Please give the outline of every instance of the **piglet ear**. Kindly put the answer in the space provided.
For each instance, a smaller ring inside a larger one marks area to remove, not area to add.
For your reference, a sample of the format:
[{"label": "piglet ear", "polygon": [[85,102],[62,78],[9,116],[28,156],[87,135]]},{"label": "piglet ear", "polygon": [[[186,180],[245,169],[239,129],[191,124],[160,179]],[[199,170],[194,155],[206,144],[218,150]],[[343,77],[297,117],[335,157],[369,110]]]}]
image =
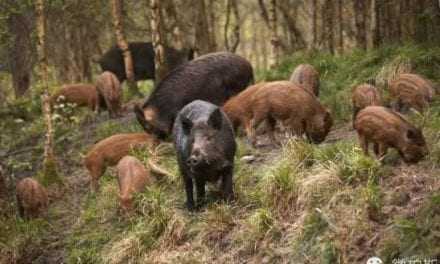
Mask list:
[{"label": "piglet ear", "polygon": [[223,117],[220,108],[218,108],[212,112],[210,116],[208,121],[208,125],[214,128],[215,129],[220,130],[222,126],[223,121]]},{"label": "piglet ear", "polygon": [[191,120],[184,116],[181,116],[181,120],[182,126],[184,133],[188,135],[188,133],[189,135],[192,128],[193,124]]}]

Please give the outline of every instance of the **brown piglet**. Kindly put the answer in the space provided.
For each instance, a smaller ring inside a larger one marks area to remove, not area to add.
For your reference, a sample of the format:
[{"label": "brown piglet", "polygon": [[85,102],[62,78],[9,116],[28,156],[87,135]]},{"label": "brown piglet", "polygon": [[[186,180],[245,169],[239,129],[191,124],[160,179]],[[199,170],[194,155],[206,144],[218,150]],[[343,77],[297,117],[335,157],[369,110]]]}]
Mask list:
[{"label": "brown piglet", "polygon": [[152,148],[158,144],[156,137],[146,133],[129,133],[125,134],[117,134],[102,140],[93,146],[87,154],[84,160],[84,164],[89,171],[91,179],[91,187],[92,191],[97,191],[99,187],[99,179],[105,171],[107,166],[115,166],[121,158],[129,154],[129,151],[134,148],[146,146]]},{"label": "brown piglet", "polygon": [[71,103],[75,104],[79,107],[83,107],[83,106],[87,107],[93,111],[99,111],[99,103],[97,90],[95,85],[83,84],[72,84],[70,85],[63,85],[61,89],[54,93],[51,97],[50,101],[52,106],[56,104],[65,103]]},{"label": "brown piglet", "polygon": [[[255,130],[263,121],[267,121],[269,136],[272,141],[276,141],[274,134],[275,128],[277,121],[282,122],[285,127],[290,128],[293,133],[297,136],[306,135],[308,139],[315,143],[319,143],[323,141],[329,132],[333,122],[329,111],[324,107],[321,104],[315,96],[303,88],[288,81],[277,81],[265,83],[260,86],[254,86],[247,89],[235,97],[231,98],[224,107],[225,112],[235,123],[245,127],[246,133],[254,146],[256,142]],[[232,107],[235,105],[240,107]]]},{"label": "brown piglet", "polygon": [[382,103],[381,96],[378,90],[373,86],[369,84],[362,84],[355,87],[352,92],[353,117],[353,125],[354,127],[354,123],[357,113],[365,107],[374,105],[378,106],[382,105]]},{"label": "brown piglet", "polygon": [[373,143],[375,154],[380,158],[386,154],[388,148],[396,148],[406,163],[415,163],[419,161],[428,154],[428,149],[422,132],[410,123],[399,114],[387,108],[380,106],[368,106],[359,112],[355,120],[355,128],[357,131],[361,146],[365,154],[368,155],[369,144]]},{"label": "brown piglet", "polygon": [[319,73],[312,65],[308,64],[299,64],[295,69],[290,77],[290,81],[296,84],[301,86],[312,93],[316,96],[319,96],[320,82],[320,78]]},{"label": "brown piglet", "polygon": [[435,93],[435,89],[432,83],[428,80],[419,75],[415,74],[400,74],[394,81],[390,82],[389,88],[391,96],[395,98],[394,107],[396,111],[403,111],[411,107],[420,112],[424,111],[425,108],[429,106],[429,103],[433,100]]},{"label": "brown piglet", "polygon": [[121,85],[115,74],[108,71],[106,71],[99,75],[96,81],[96,87],[98,94],[104,100],[107,109],[109,113],[110,117],[116,117],[120,115],[121,107],[122,94]]},{"label": "brown piglet", "polygon": [[149,172],[141,162],[136,158],[132,156],[125,156],[118,162],[117,167],[118,180],[119,188],[119,196],[121,208],[126,212],[128,212],[133,209],[133,196],[137,193],[141,192],[147,185],[151,185],[153,183],[153,179]]},{"label": "brown piglet", "polygon": [[42,216],[47,215],[48,205],[48,195],[46,189],[35,180],[29,177],[21,180],[17,183],[16,188],[16,195],[18,207],[19,214],[21,217],[26,219],[39,217]]}]

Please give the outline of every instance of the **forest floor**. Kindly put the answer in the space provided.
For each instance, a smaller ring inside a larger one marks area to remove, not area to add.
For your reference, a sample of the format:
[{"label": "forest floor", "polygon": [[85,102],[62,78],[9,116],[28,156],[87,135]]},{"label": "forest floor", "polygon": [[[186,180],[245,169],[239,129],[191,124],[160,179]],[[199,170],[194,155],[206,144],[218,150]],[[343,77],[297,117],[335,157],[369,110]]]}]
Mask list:
[{"label": "forest floor", "polygon": [[[189,213],[184,206],[184,192],[171,143],[163,143],[157,163],[171,173],[169,178],[160,179],[136,198],[137,211],[127,217],[120,212],[117,196],[118,189],[115,172],[110,167],[101,179],[101,190],[96,194],[91,194],[88,187],[89,176],[82,164],[83,156],[94,143],[116,133],[142,131],[131,112],[118,119],[108,119],[105,113],[94,119],[82,111],[76,120],[69,122],[61,121],[56,124],[56,151],[64,185],[49,187],[51,200],[48,220],[42,219],[23,221],[16,216],[14,198],[7,199],[6,212],[0,212],[0,263],[283,263],[365,263],[371,256],[379,256],[386,264],[398,259],[440,259],[440,100],[435,101],[430,110],[423,115],[411,113],[407,117],[415,124],[422,127],[430,149],[430,156],[415,165],[408,165],[402,162],[397,152],[392,151],[381,161],[365,156],[360,149],[350,121],[349,95],[351,86],[383,74],[386,64],[396,68],[396,56],[400,58],[409,52],[405,48],[401,51],[383,56],[384,51],[345,58],[322,57],[302,58],[281,66],[279,72],[269,72],[264,80],[286,79],[293,66],[309,59],[322,73],[322,101],[332,110],[336,123],[324,143],[315,145],[299,140],[286,140],[281,147],[264,146],[257,148],[250,147],[244,138],[237,138],[238,146],[234,176],[235,202],[228,204],[219,202],[217,187],[209,186],[207,206],[198,212]],[[38,175],[41,158],[44,127],[42,119],[35,118],[24,127],[21,122],[9,123],[3,127],[0,155],[6,156],[12,148],[17,154],[0,162],[15,179]],[[149,151],[140,149],[130,153],[146,164],[150,156]],[[414,68],[430,77],[440,69],[422,65]],[[408,56],[416,67],[421,51],[417,49]],[[422,53],[433,57],[430,62],[440,61],[440,50],[435,54],[430,50]],[[32,151],[18,151],[31,147]],[[376,63],[367,67],[370,60]]]}]

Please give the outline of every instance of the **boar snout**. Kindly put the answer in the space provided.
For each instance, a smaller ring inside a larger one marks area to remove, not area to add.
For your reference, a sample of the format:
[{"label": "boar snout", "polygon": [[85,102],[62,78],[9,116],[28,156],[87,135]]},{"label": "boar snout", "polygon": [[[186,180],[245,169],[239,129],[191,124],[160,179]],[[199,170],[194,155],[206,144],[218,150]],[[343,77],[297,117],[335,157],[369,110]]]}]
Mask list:
[{"label": "boar snout", "polygon": [[201,154],[199,150],[194,150],[191,155],[187,160],[187,165],[189,165],[191,167],[197,166],[201,161],[202,159]]},{"label": "boar snout", "polygon": [[206,160],[206,156],[203,151],[199,148],[195,148],[191,153],[190,157],[186,160],[188,166],[193,167],[195,167],[199,165]]},{"label": "boar snout", "polygon": [[418,149],[410,149],[402,155],[405,162],[409,164],[413,164],[418,162],[430,153],[426,147],[414,147]]}]

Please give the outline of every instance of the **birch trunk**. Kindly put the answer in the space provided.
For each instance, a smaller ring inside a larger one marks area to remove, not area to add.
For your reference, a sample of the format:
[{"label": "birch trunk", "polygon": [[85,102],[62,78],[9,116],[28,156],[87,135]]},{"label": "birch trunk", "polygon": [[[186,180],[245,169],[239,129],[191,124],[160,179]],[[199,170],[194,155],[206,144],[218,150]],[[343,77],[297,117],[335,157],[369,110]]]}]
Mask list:
[{"label": "birch trunk", "polygon": [[269,12],[269,23],[271,34],[271,42],[270,59],[269,66],[272,68],[276,67],[279,63],[280,43],[278,35],[277,20],[276,4],[276,0],[272,0],[270,1]]},{"label": "birch trunk", "polygon": [[117,42],[118,47],[122,50],[124,59],[125,70],[127,79],[128,86],[132,94],[140,95],[134,76],[134,67],[133,60],[130,49],[123,30],[124,29],[123,25],[122,10],[122,0],[111,0],[112,7],[113,23],[115,31]]},{"label": "birch trunk", "polygon": [[167,72],[165,61],[164,47],[162,37],[161,31],[162,29],[160,13],[160,0],[150,0],[151,18],[150,25],[151,23],[152,41],[155,54],[155,77],[156,83],[163,79]]},{"label": "birch trunk", "polygon": [[45,43],[46,33],[46,27],[45,23],[46,19],[45,14],[45,4],[44,0],[36,0],[35,7],[36,11],[37,43],[39,73],[42,86],[42,109],[46,126],[46,131],[44,147],[43,176],[43,184],[50,184],[59,181],[53,148],[53,134],[54,134],[51,115],[51,110],[49,101],[48,80],[48,66]]}]

